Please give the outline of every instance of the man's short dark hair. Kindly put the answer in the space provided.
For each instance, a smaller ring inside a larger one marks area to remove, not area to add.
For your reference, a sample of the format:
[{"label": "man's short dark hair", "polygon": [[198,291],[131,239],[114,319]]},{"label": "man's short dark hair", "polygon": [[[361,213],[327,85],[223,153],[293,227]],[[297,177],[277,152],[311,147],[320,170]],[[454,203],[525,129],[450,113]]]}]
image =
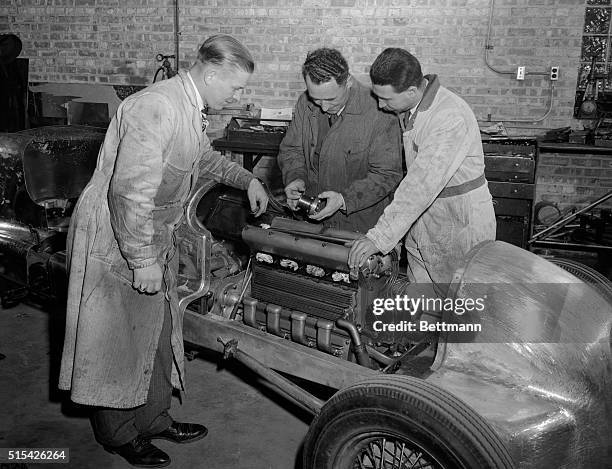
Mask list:
[{"label": "man's short dark hair", "polygon": [[423,80],[423,76],[420,64],[417,58],[407,51],[400,48],[387,48],[376,58],[370,69],[370,77],[373,85],[378,85],[382,86],[389,85],[393,87],[395,92],[400,93],[412,86],[419,86]]},{"label": "man's short dark hair", "polygon": [[308,53],[302,68],[302,73],[304,80],[308,76],[314,84],[319,84],[329,82],[332,78],[340,85],[346,84],[349,74],[349,68],[347,62],[338,50],[329,48],[320,48]]},{"label": "man's short dark hair", "polygon": [[223,34],[218,34],[208,37],[200,48],[198,54],[198,60],[204,64],[209,63],[219,66],[230,65],[241,69],[249,73],[253,73],[254,69],[254,61],[248,49],[240,42],[231,36]]}]

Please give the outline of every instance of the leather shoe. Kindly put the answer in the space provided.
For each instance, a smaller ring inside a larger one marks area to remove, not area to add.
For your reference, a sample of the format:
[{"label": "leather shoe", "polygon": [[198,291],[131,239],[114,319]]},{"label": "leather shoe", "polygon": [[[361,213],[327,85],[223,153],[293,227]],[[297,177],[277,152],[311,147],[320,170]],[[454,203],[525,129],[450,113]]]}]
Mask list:
[{"label": "leather shoe", "polygon": [[172,442],[181,444],[193,442],[202,439],[207,435],[208,430],[205,426],[198,424],[172,421],[174,422],[165,430],[150,437],[152,439],[164,439]]},{"label": "leather shoe", "polygon": [[120,455],[130,464],[137,467],[152,468],[164,467],[170,464],[170,456],[152,444],[148,438],[136,437],[135,439],[121,446],[116,447],[104,446],[105,450],[111,453]]}]

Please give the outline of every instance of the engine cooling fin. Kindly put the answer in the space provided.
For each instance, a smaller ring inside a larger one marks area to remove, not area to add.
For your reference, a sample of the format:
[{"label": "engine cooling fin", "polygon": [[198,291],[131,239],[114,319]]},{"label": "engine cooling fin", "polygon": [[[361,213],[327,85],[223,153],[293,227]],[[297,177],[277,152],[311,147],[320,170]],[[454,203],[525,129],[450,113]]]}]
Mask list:
[{"label": "engine cooling fin", "polygon": [[334,321],[345,316],[355,308],[357,289],[351,286],[310,278],[298,273],[289,272],[285,270],[281,271],[256,263],[253,268],[253,278],[251,288],[251,296],[263,302],[270,303],[293,310],[301,311],[315,317]]}]

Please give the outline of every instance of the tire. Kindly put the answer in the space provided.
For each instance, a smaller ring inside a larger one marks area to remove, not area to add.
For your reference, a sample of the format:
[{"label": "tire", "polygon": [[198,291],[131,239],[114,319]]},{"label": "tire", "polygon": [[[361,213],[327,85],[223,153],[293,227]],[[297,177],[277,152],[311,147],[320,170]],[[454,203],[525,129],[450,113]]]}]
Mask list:
[{"label": "tire", "polygon": [[572,259],[556,258],[548,258],[549,261],[565,270],[591,286],[612,303],[612,282],[603,275],[594,269],[586,265]]},{"label": "tire", "polygon": [[[309,428],[304,445],[304,469],[395,469],[411,467],[420,467],[430,469],[509,469],[514,467],[511,457],[500,438],[486,421],[471,408],[447,391],[420,379],[407,376],[386,375],[357,383],[338,392],[326,403]],[[385,450],[384,464],[380,462],[381,448]]]}]

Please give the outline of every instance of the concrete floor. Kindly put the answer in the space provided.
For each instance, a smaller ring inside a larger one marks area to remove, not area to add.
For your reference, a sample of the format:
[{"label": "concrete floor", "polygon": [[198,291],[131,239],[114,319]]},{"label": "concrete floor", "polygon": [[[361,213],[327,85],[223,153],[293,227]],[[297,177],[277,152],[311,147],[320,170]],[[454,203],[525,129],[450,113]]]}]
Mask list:
[{"label": "concrete floor", "polygon": [[[154,443],[170,455],[172,463],[169,467],[177,469],[300,469],[301,445],[311,419],[309,414],[277,394],[241,365],[229,363],[222,369],[218,363],[218,356],[211,352],[186,363],[187,393],[182,405],[177,397],[173,398],[172,414],[175,419],[205,424],[209,429],[209,435],[203,440],[185,445],[177,445],[160,439]],[[94,440],[85,409],[70,403],[67,393],[59,392],[56,387],[63,332],[63,312],[45,312],[27,305],[21,305],[0,311],[0,353],[6,356],[0,361],[0,447],[70,448],[70,464],[47,464],[41,467],[71,467],[81,469],[120,469],[132,467],[119,456],[107,453]]]}]

